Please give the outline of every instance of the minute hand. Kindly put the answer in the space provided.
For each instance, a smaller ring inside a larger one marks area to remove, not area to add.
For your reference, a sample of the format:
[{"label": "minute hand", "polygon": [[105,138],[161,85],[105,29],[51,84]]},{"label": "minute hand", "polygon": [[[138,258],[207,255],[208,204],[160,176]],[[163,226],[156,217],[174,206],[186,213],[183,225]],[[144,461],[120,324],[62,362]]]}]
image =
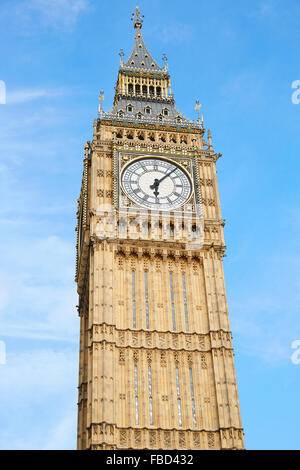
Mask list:
[{"label": "minute hand", "polygon": [[176,166],[173,170],[164,176],[159,180],[155,178],[153,185],[150,185],[150,189],[154,189],[154,193],[156,197],[157,197],[159,193],[158,191],[159,185],[162,181],[173,173],[177,168]]},{"label": "minute hand", "polygon": [[159,184],[166,178],[172,174],[177,168],[176,166],[173,170],[164,176],[159,180],[156,182]]}]

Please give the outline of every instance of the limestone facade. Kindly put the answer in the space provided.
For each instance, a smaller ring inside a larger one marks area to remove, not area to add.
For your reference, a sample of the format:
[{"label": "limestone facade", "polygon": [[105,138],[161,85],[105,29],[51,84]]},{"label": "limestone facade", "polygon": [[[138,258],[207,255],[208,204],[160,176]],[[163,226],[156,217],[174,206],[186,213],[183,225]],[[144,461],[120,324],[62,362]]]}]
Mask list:
[{"label": "limestone facade", "polygon": [[[127,71],[121,63],[116,94],[112,114],[100,112],[94,123],[93,140],[85,145],[82,184],[78,207],[76,280],[79,294],[80,338],[78,409],[78,449],[244,449],[244,444],[223,269],[225,246],[215,163],[221,155],[214,152],[210,132],[206,133],[203,122],[180,121],[170,97],[171,86],[168,71],[161,69],[161,79],[151,70],[129,70],[136,64],[129,64]],[[122,168],[131,160],[139,160],[148,156],[180,164],[190,176],[193,192],[186,206],[187,217],[183,220],[175,212],[150,214],[135,205],[122,189]],[[123,101],[139,103],[144,100],[143,109],[148,105],[168,106],[173,109],[165,120],[158,115],[149,120],[138,117],[131,120],[115,109]],[[127,86],[133,80],[142,87],[146,85],[144,98]],[[159,81],[164,96],[151,96],[148,88]],[[135,48],[141,43],[141,24],[138,16],[135,22],[136,35]],[[198,223],[199,231],[193,232]]]}]

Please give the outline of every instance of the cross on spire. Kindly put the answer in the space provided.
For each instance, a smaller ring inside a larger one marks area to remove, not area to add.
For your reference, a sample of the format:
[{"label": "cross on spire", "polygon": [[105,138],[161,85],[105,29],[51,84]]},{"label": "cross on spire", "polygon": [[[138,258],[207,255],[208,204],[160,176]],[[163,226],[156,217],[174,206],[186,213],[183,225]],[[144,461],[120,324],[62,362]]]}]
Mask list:
[{"label": "cross on spire", "polygon": [[142,15],[138,6],[136,6],[135,13],[132,14],[131,20],[135,20],[134,23],[134,28],[140,28],[142,27],[144,15]]}]

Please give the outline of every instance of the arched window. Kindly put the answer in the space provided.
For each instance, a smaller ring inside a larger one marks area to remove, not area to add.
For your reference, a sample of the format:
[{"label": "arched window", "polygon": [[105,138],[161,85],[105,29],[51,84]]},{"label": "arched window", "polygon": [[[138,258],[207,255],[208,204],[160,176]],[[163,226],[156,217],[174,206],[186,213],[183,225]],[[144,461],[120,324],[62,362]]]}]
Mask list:
[{"label": "arched window", "polygon": [[150,113],[151,115],[151,110],[150,106],[147,106],[145,109],[145,113],[149,115]]},{"label": "arched window", "polygon": [[133,84],[129,84],[128,86],[128,90],[129,94],[132,94],[133,92]]},{"label": "arched window", "polygon": [[171,222],[171,224],[168,224],[167,229],[167,233],[169,237],[174,237],[174,226]]},{"label": "arched window", "polygon": [[157,96],[161,96],[161,87],[156,87],[156,92]]},{"label": "arched window", "polygon": [[180,143],[188,144],[187,143],[187,138],[184,136],[183,135],[180,139]]},{"label": "arched window", "polygon": [[164,116],[168,116],[169,115],[169,111],[166,107],[163,111]]},{"label": "arched window", "polygon": [[142,233],[145,235],[149,235],[150,231],[150,224],[148,222],[144,222],[142,225]]},{"label": "arched window", "polygon": [[133,110],[133,108],[131,104],[130,103],[127,107],[127,111],[130,112],[134,111]]},{"label": "arched window", "polygon": [[198,228],[195,224],[194,226],[193,224],[192,229],[191,235],[193,239],[196,239],[198,237],[199,231],[199,226]]},{"label": "arched window", "polygon": [[118,229],[119,233],[125,233],[126,231],[126,221],[124,219],[120,219],[118,223]]}]

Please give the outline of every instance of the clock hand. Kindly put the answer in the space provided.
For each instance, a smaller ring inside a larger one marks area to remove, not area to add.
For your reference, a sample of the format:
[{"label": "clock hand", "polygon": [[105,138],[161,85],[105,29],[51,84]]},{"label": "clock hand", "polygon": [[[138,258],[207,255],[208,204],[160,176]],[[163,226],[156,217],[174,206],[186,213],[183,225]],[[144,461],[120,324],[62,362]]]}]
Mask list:
[{"label": "clock hand", "polygon": [[172,174],[177,168],[176,166],[173,170],[164,176],[159,180],[158,179],[158,184],[159,184],[166,178]]},{"label": "clock hand", "polygon": [[150,185],[150,189],[154,189],[154,195],[157,197],[159,193],[158,190],[159,184],[159,180],[157,179],[155,179],[153,185]]},{"label": "clock hand", "polygon": [[153,185],[150,185],[150,189],[154,189],[154,193],[156,197],[159,193],[157,190],[158,190],[159,185],[162,181],[173,173],[177,168],[176,166],[173,170],[164,176],[159,180],[156,178],[154,181]]}]

